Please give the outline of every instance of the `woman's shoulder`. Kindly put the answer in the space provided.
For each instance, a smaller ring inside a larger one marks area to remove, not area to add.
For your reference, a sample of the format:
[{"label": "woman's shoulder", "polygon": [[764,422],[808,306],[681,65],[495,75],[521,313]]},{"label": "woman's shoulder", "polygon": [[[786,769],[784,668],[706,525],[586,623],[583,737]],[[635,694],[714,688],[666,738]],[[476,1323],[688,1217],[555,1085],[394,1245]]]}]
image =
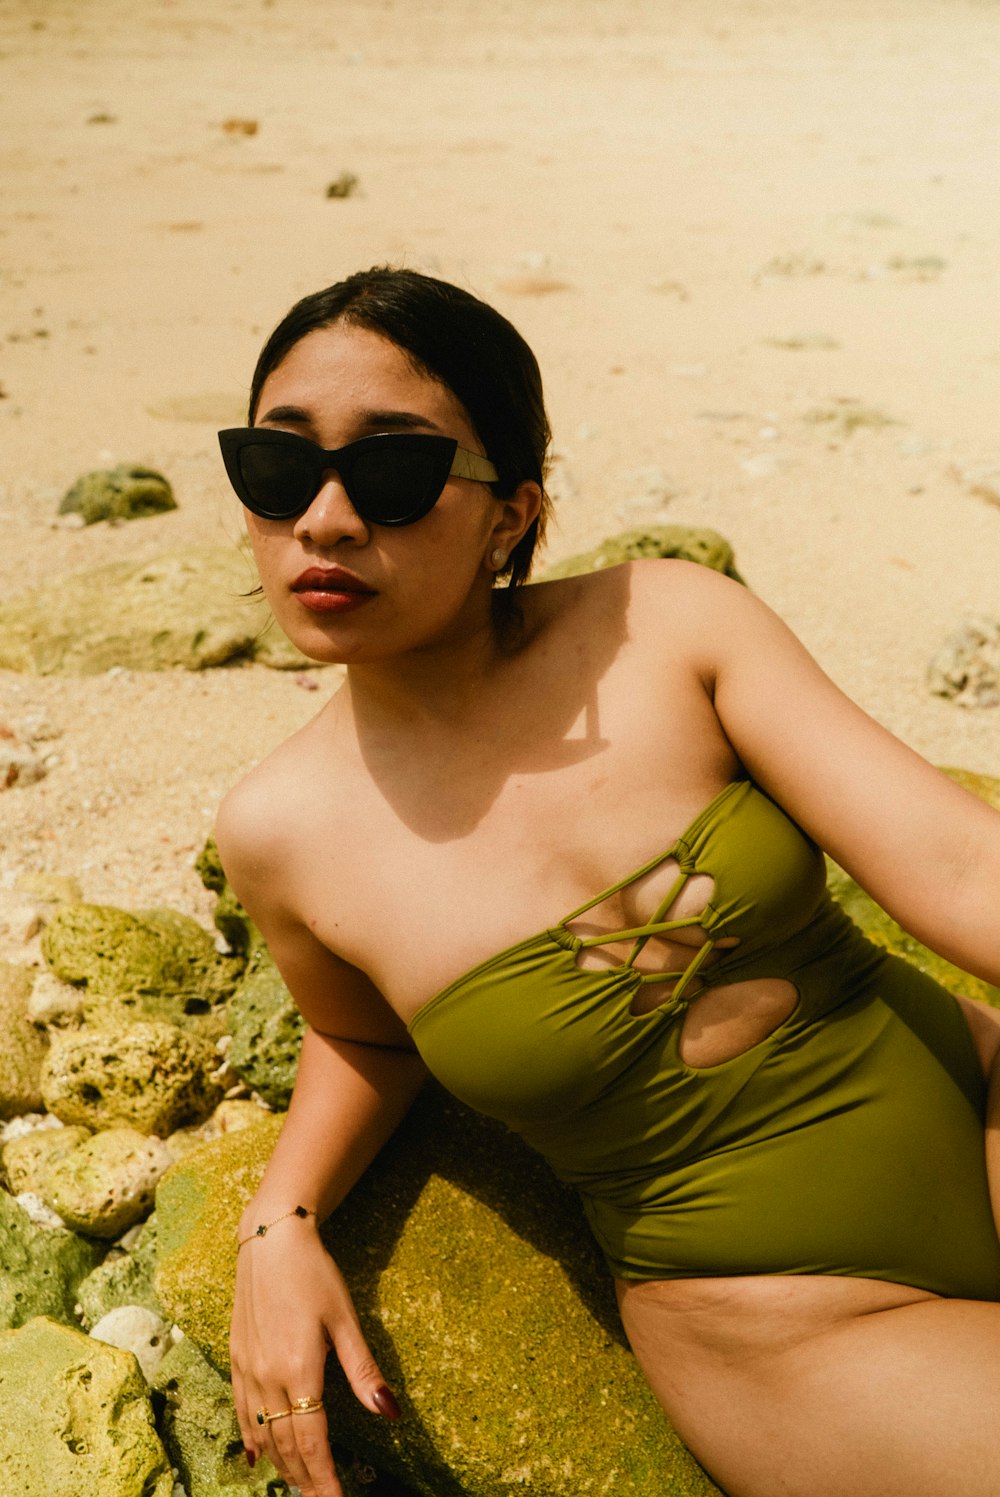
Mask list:
[{"label": "woman's shoulder", "polygon": [[686,642],[704,641],[709,634],[714,637],[754,611],[751,593],[741,584],[707,566],[679,558],[641,558],[571,577],[543,580],[527,589],[534,601],[534,617],[543,622],[623,632],[635,641],[649,640],[654,646],[683,647]]}]

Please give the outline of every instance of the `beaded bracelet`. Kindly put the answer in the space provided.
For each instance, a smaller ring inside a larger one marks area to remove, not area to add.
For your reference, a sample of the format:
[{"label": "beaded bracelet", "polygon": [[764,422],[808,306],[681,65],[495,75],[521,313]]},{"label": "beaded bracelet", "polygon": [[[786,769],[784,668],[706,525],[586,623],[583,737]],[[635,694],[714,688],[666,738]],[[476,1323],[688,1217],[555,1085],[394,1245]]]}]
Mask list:
[{"label": "beaded bracelet", "polygon": [[302,1219],[317,1215],[315,1210],[298,1205],[294,1209],[283,1214],[269,1222],[258,1225],[252,1234],[237,1241],[237,1252],[244,1245],[255,1238],[266,1236],[269,1229],[279,1222],[293,1216]]}]

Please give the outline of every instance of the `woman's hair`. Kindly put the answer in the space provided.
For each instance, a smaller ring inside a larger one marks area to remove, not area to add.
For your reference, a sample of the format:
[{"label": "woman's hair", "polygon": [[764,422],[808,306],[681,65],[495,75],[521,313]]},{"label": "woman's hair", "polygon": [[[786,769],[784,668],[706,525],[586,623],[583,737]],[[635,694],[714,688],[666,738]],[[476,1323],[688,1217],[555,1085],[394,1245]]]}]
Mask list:
[{"label": "woman's hair", "polygon": [[445,386],[461,403],[499,477],[490,487],[498,499],[510,498],[521,481],[532,480],[542,488],[542,509],[501,570],[513,588],[527,579],[536,547],[543,537],[550,504],[543,485],[550,434],[537,361],[524,339],[500,313],[461,288],[411,270],[379,266],[353,275],[296,303],[272,332],[259,356],[250,391],[249,420],[254,422],[263,383],[296,343],[309,333],[341,322],[380,334],[406,352],[417,367]]}]

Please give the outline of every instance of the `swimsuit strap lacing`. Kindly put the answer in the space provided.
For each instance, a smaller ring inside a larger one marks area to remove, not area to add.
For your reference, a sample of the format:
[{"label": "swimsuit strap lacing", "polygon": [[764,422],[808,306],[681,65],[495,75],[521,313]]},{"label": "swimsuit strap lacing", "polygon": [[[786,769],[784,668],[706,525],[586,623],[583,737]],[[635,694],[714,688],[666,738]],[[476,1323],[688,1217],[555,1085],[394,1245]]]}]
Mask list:
[{"label": "swimsuit strap lacing", "polygon": [[[699,926],[704,911],[692,916],[664,921],[663,916],[680,895],[694,869],[682,869],[676,880],[658,905],[649,922],[632,928],[590,937],[576,937],[580,948],[600,947],[621,940],[632,940],[634,944],[623,965],[631,969],[650,937],[680,929]],[[696,949],[691,961],[684,970],[635,974],[640,983],[651,984],[677,979],[667,1002],[670,1008],[680,1003],[688,987],[717,944],[710,935],[706,941]],[[676,848],[671,848],[588,901],[564,919],[561,925],[565,927],[612,896],[638,880],[674,854]]]}]

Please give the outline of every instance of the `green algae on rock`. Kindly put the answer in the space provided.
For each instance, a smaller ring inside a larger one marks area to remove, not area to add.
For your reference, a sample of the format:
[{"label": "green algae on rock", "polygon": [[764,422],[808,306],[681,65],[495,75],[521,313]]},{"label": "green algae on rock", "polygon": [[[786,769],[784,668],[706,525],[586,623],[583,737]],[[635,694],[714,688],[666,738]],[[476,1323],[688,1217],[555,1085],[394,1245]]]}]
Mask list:
[{"label": "green algae on rock", "polygon": [[149,1137],[133,1129],[112,1127],[96,1134],[52,1161],[40,1180],[38,1193],[72,1230],[103,1239],[113,1239],[150,1214],[157,1184],[173,1161],[164,1143],[159,1138]]},{"label": "green algae on rock", "polygon": [[120,464],[110,469],[92,471],[80,477],[65,494],[59,506],[59,514],[77,513],[81,515],[86,526],[104,520],[131,520],[177,509],[177,505],[171,486],[165,477],[155,470],[132,464]]},{"label": "green algae on rock", "polygon": [[627,561],[648,558],[681,558],[705,565],[740,582],[744,580],[737,571],[731,545],[717,532],[708,528],[672,525],[635,528],[610,537],[590,551],[570,557],[545,570],[540,579],[544,581],[600,570]]},{"label": "green algae on rock", "polygon": [[257,581],[249,557],[233,547],[191,547],[163,553],[143,563],[116,562],[49,582],[0,605],[0,668],[41,675],[61,672],[88,675],[119,667],[137,670],[203,669],[260,657],[263,663],[290,669],[316,668],[291,645],[277,647],[277,629],[263,600],[250,594]]},{"label": "green algae on rock", "polygon": [[[326,1396],[332,1427],[346,1447],[429,1497],[598,1497],[706,1497],[717,1490],[670,1430],[623,1339],[611,1286],[574,1197],[556,1182],[544,1164],[499,1124],[477,1117],[432,1086],[327,1226],[323,1234],[346,1276],[374,1353],[404,1407],[405,1418],[393,1426],[363,1410],[330,1360]],[[168,1313],[220,1371],[226,1371],[237,1218],[262,1172],[280,1125],[277,1119],[191,1152],[162,1180],[156,1198],[162,1249],[155,1287]]]},{"label": "green algae on rock", "polygon": [[39,1110],[41,1105],[40,1072],[48,1047],[47,1039],[32,1022],[28,1014],[35,974],[28,967],[0,961],[0,1031],[5,1036],[0,1051],[0,1120]]},{"label": "green algae on rock", "polygon": [[76,1295],[82,1325],[87,1331],[110,1311],[125,1305],[138,1305],[154,1311],[162,1316],[164,1312],[153,1287],[157,1248],[156,1218],[154,1213],[144,1224],[134,1245],[127,1252],[112,1248],[105,1260],[77,1284]]},{"label": "green algae on rock", "polygon": [[214,1075],[219,1059],[212,1044],[167,1023],[143,1022],[120,1028],[89,1026],[57,1032],[42,1069],[41,1090],[48,1110],[65,1123],[78,1123],[98,1130],[124,1125],[161,1138],[186,1125],[205,1121],[222,1098],[223,1088]]},{"label": "green algae on rock", "polygon": [[[189,1497],[272,1497],[289,1491],[265,1456],[252,1471],[248,1468],[230,1386],[205,1359],[190,1340],[183,1339],[167,1353],[151,1383],[161,1408],[158,1423],[167,1452]],[[354,1497],[351,1491],[345,1489],[345,1497]]]},{"label": "green algae on rock", "polygon": [[[77,1286],[99,1263],[104,1253],[104,1245],[84,1239],[67,1230],[37,1226],[13,1197],[0,1189],[0,1330],[16,1328],[37,1315],[75,1325],[74,1312]],[[0,1492],[6,1490],[0,1481]],[[1,1432],[5,1420],[0,1420]]]},{"label": "green algae on rock", "polygon": [[146,1386],[133,1356],[45,1318],[35,1318],[21,1328],[0,1333],[0,1405],[5,1413],[0,1423],[0,1491],[15,1497],[137,1497],[172,1497],[174,1483],[169,1463],[155,1428]]},{"label": "green algae on rock", "polygon": [[[58,908],[46,926],[42,938],[42,953],[51,970],[64,982],[87,988],[89,994],[108,996],[142,995],[163,1000],[167,994],[203,1000],[201,1010],[195,1005],[195,1017],[208,1005],[216,1004],[230,995],[243,970],[244,958],[220,955],[210,934],[191,917],[169,909],[130,912],[113,906],[79,903]],[[175,1006],[177,1017],[170,1022],[184,1023],[184,1003]]]},{"label": "green algae on rock", "polygon": [[257,952],[228,1006],[228,1026],[233,1041],[226,1053],[227,1066],[274,1108],[287,1108],[294,1084],[305,1026],[304,1021],[268,952],[262,947]]}]

